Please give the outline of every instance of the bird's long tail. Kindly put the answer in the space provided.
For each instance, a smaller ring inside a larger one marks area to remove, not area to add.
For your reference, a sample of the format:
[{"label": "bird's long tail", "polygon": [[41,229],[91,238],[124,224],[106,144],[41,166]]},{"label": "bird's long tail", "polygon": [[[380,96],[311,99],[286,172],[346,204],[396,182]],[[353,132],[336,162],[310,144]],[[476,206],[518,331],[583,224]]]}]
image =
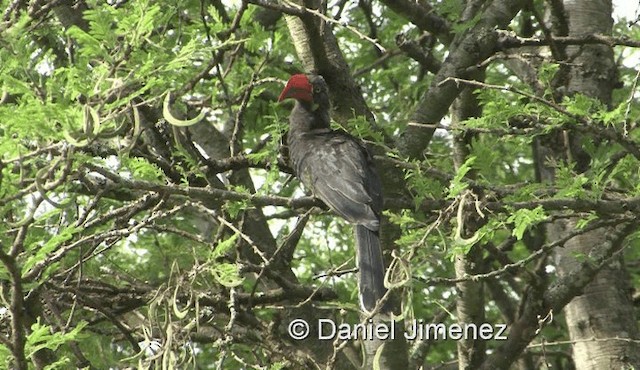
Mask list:
[{"label": "bird's long tail", "polygon": [[[378,300],[382,298],[386,292],[384,285],[385,269],[382,254],[381,246],[378,232],[369,229],[362,225],[355,225],[355,239],[357,247],[357,262],[359,270],[359,296],[362,309],[368,312],[373,311],[376,306]],[[382,307],[381,312],[386,311],[386,307]]]}]

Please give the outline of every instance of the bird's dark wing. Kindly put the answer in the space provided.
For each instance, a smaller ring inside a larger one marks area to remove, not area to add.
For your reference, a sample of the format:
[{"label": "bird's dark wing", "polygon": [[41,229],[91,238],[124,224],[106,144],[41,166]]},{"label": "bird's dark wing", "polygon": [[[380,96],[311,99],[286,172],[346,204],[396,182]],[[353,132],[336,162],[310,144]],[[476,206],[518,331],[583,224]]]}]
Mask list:
[{"label": "bird's dark wing", "polygon": [[[359,269],[359,295],[361,306],[365,312],[371,312],[386,292],[384,284],[385,270],[379,236],[379,219],[382,206],[381,184],[368,152],[352,137],[345,133],[337,132],[325,128],[312,130],[289,137],[289,151],[297,174],[306,187],[313,191],[314,195],[322,200],[337,214],[355,225],[355,239],[357,250],[357,265]],[[386,305],[382,309],[387,312],[390,306]]]},{"label": "bird's dark wing", "polygon": [[379,215],[382,205],[380,180],[374,169],[368,152],[354,138],[343,132],[329,131],[321,134],[315,133],[307,134],[300,138],[301,142],[296,144],[306,146],[305,155],[296,166],[299,175],[306,187],[310,187],[316,197],[321,199],[336,213],[350,222],[362,225],[374,231],[378,231]]}]

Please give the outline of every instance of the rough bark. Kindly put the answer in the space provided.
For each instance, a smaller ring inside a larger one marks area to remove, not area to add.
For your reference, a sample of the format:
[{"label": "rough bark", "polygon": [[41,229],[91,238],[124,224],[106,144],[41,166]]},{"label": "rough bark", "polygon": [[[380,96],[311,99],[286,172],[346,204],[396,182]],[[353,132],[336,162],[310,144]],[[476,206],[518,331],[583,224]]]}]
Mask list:
[{"label": "rough bark", "polygon": [[[456,319],[460,325],[473,323],[479,326],[485,322],[485,306],[483,281],[466,280],[456,284],[456,290],[458,297],[456,303]],[[458,359],[458,370],[475,369],[482,363],[485,357],[486,343],[470,337],[457,341]],[[481,109],[476,98],[471,89],[464,89],[452,106],[452,124],[458,124],[467,119],[480,116]],[[463,278],[482,272],[482,250],[479,245],[474,245],[467,254],[456,256],[454,266],[457,278]],[[470,152],[472,134],[463,133],[455,136],[453,151],[456,169],[466,162]],[[463,237],[468,238],[476,231],[479,226],[472,217],[465,217],[464,223]],[[483,73],[478,73],[473,77],[479,80],[483,80]],[[468,175],[473,178],[473,172]]]},{"label": "rough bark", "polygon": [[436,14],[432,6],[426,2],[417,2],[409,0],[383,0],[382,2],[393,11],[401,15],[422,30],[431,33],[440,39],[443,44],[448,44],[452,41],[453,37],[451,30],[451,24],[445,19]]},{"label": "rough bark", "polygon": [[593,280],[595,276],[615,254],[620,252],[624,246],[624,239],[637,228],[637,223],[630,223],[623,227],[613,228],[607,227],[601,228],[599,244],[585,260],[581,262],[579,269],[575,269],[560,277],[550,287],[543,291],[539,287],[533,286],[529,294],[523,297],[522,311],[518,318],[510,325],[508,338],[499,345],[487,358],[479,368],[481,370],[507,369],[517,359],[527,346],[538,334],[538,324],[540,319],[545,317],[551,312],[558,312],[574,298],[582,293],[587,285]]},{"label": "rough bark", "polygon": [[[577,369],[605,369],[637,367],[640,362],[640,351],[638,344],[624,339],[639,339],[639,334],[630,293],[631,289],[628,276],[625,270],[622,256],[620,255],[607,264],[583,290],[581,294],[568,303],[564,309],[565,316],[570,338],[573,342],[573,359]],[[593,249],[601,248],[605,239],[604,230],[597,230],[572,239],[555,253],[555,262],[560,276],[564,276],[572,271],[581,268],[581,259],[592,254]],[[572,221],[557,223],[547,231],[550,236],[561,235],[574,229],[576,224]]]},{"label": "rough bark", "polygon": [[473,71],[469,69],[494,53],[498,35],[494,32],[496,27],[505,27],[521,8],[524,2],[519,0],[507,1],[497,0],[488,5],[476,25],[465,32],[457,35],[452,44],[450,52],[439,72],[435,75],[429,88],[422,97],[405,130],[398,141],[398,148],[405,154],[412,158],[420,158],[423,152],[431,140],[435,129],[423,125],[438,123],[443,118],[463,87],[451,81],[444,83],[446,79],[451,77],[468,78]]},{"label": "rough bark", "polygon": [[[455,285],[458,296],[456,307],[457,322],[462,325],[472,323],[479,326],[485,322],[485,314],[484,309],[485,305],[483,283],[476,281],[465,281]],[[469,369],[475,369],[483,362],[485,354],[486,344],[482,339],[466,338],[461,340],[457,341],[458,353],[458,369],[462,370]],[[477,274],[479,269],[478,262],[482,260],[482,251],[478,248],[473,248],[468,254],[463,256],[457,256],[455,262],[456,277],[460,278],[471,275]]]},{"label": "rough bark", "polygon": [[[639,339],[639,333],[630,294],[629,280],[624,267],[623,258],[620,254],[604,267],[584,289],[581,295],[572,300],[564,309],[570,338],[573,342],[573,359],[577,369],[594,369],[640,367],[640,347],[637,343],[614,338]],[[569,95],[582,94],[599,100],[606,105],[610,104],[615,81],[615,65],[611,48],[603,45],[568,46],[567,54],[574,64],[568,73],[567,91]],[[580,36],[588,34],[610,34],[612,26],[611,0],[575,0],[563,2],[568,20],[569,36]],[[601,248],[608,229],[599,229],[573,238],[566,243],[564,248],[556,249],[555,260],[559,276],[564,276],[581,267],[581,259],[592,254],[594,249]],[[574,135],[564,148],[547,148],[555,157],[567,155],[576,162],[576,169],[584,168],[589,163],[579,146],[584,137]],[[576,219],[559,221],[547,228],[547,238],[558,239],[575,229]],[[553,171],[540,171],[548,176]],[[553,181],[552,177],[543,180]]]}]

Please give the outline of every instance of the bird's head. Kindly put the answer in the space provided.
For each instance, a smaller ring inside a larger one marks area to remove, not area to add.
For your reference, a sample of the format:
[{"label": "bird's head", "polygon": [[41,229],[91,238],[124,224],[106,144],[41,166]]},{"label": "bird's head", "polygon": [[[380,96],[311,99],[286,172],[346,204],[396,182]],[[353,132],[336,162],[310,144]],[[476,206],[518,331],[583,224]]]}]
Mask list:
[{"label": "bird's head", "polygon": [[320,108],[329,108],[330,103],[329,102],[328,87],[323,77],[319,75],[309,74],[294,74],[289,80],[279,96],[278,101],[282,101],[289,98],[295,99],[312,107],[312,111]]}]

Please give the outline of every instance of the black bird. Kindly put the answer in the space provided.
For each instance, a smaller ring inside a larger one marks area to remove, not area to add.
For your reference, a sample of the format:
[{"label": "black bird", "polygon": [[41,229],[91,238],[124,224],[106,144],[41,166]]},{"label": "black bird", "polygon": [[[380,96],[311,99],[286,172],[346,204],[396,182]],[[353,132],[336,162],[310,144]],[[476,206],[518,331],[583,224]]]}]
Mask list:
[{"label": "black bird", "polygon": [[372,161],[371,156],[361,142],[345,132],[330,130],[330,104],[328,87],[322,76],[314,75],[296,74],[291,77],[279,97],[279,101],[292,97],[296,102],[289,119],[290,123],[288,138],[289,155],[296,175],[308,189],[338,215],[355,225],[355,238],[357,249],[357,265],[359,269],[359,291],[360,305],[364,311],[370,312],[376,307],[377,301],[385,295],[384,278],[385,272],[379,236],[380,218],[383,203],[381,183]]}]

